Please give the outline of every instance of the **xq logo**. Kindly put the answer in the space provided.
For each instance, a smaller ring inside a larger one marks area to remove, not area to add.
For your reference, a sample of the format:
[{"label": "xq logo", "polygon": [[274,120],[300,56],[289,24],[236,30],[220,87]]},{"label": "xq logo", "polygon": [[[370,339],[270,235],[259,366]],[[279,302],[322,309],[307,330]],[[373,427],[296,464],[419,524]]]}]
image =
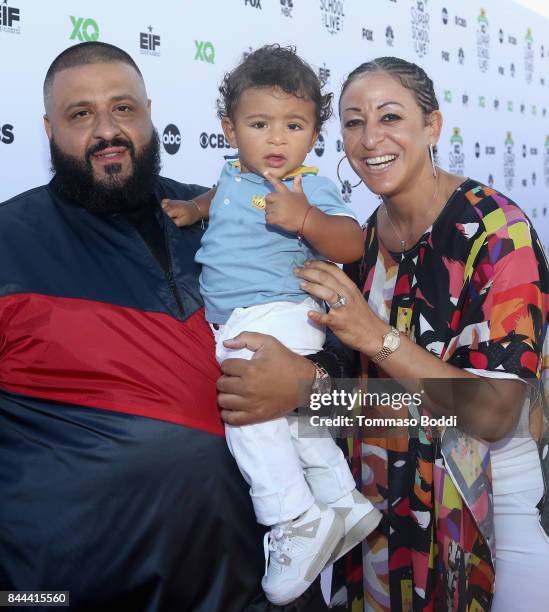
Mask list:
[{"label": "xq logo", "polygon": [[77,18],[71,15],[70,17],[73,27],[73,31],[69,39],[89,42],[92,41],[97,41],[99,37],[99,28],[97,22],[90,18]]},{"label": "xq logo", "polygon": [[214,65],[215,59],[215,51],[214,47],[211,42],[201,41],[195,40],[196,53],[194,59],[207,62]]}]

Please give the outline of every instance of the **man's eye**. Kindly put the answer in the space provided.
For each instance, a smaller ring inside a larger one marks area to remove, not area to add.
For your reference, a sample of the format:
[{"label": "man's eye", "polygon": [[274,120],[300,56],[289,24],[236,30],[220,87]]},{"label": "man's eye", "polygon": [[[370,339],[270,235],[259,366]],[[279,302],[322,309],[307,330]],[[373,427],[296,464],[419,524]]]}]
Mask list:
[{"label": "man's eye", "polygon": [[288,123],[288,128],[293,131],[297,131],[302,129],[302,128],[299,124],[295,123],[290,123],[289,125]]},{"label": "man's eye", "polygon": [[263,121],[257,121],[252,124],[252,127],[259,129],[265,128],[267,125],[267,123]]},{"label": "man's eye", "polygon": [[392,122],[401,119],[401,117],[393,113],[387,113],[382,117],[382,121],[385,122]]},{"label": "man's eye", "polygon": [[73,112],[72,118],[75,119],[86,117],[89,113],[87,110],[81,110],[74,113]]},{"label": "man's eye", "polygon": [[127,112],[131,111],[133,109],[128,105],[124,105],[126,104],[117,106],[117,109],[118,111]]}]

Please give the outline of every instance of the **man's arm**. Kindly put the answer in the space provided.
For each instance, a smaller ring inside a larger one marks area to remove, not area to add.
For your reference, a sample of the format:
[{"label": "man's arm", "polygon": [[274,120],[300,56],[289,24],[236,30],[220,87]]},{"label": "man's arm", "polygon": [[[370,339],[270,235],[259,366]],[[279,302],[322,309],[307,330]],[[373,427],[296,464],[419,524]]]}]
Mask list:
[{"label": "man's arm", "polygon": [[247,348],[255,352],[252,360],[228,359],[221,366],[223,374],[218,380],[218,402],[222,409],[221,416],[225,422],[237,426],[261,422],[284,416],[308,402],[316,372],[314,362],[324,367],[334,382],[339,377],[352,377],[356,370],[354,353],[341,345],[332,334],[328,337],[324,350],[308,357],[302,357],[292,352],[271,336],[250,332],[243,332],[234,339],[225,343],[231,348]]}]

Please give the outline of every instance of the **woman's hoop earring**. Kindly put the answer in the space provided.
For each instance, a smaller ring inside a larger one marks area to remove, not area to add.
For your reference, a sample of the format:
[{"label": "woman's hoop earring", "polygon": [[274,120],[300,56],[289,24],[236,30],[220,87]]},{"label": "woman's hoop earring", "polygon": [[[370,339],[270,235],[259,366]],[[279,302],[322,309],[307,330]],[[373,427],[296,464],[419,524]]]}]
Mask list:
[{"label": "woman's hoop earring", "polygon": [[437,173],[434,156],[433,145],[429,143],[429,149],[428,147],[429,152],[429,156],[431,163],[432,167],[433,177],[435,178],[437,177]]},{"label": "woman's hoop earring", "polygon": [[[339,181],[342,186],[344,185],[344,181],[341,179],[340,174],[340,166],[344,159],[348,159],[346,155],[344,155],[339,161],[337,165],[336,171],[337,177]],[[362,183],[362,179],[355,185],[351,185],[352,190],[353,189],[357,187]]]}]

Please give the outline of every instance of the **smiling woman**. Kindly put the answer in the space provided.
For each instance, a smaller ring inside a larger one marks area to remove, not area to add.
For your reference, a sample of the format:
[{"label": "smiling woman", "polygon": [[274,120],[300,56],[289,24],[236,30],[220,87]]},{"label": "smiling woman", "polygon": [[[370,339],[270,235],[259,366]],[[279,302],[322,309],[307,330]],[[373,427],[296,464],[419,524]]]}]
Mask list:
[{"label": "smiling woman", "polygon": [[[323,262],[308,263],[298,271],[304,290],[330,304],[343,299],[344,305],[325,314],[310,313],[311,320],[328,325],[343,342],[360,353],[360,375],[363,379],[393,377],[409,391],[423,393],[419,428],[384,435],[374,428],[369,435],[353,440],[351,455],[359,487],[385,513],[379,528],[365,540],[362,559],[347,560],[344,585],[350,607],[363,600],[366,609],[391,611],[466,610],[501,612],[524,609],[524,593],[529,592],[528,610],[546,609],[544,574],[549,563],[549,544],[540,531],[539,520],[548,525],[548,508],[543,495],[542,469],[548,470],[547,448],[535,448],[547,422],[542,412],[541,382],[548,311],[549,273],[541,245],[527,217],[515,203],[493,189],[469,179],[449,174],[436,166],[433,154],[443,123],[431,80],[420,67],[398,58],[384,57],[357,67],[344,83],[339,106],[345,152],[354,171],[383,202],[364,225],[365,252],[361,261],[344,272]],[[439,431],[431,422],[456,423]]]}]

